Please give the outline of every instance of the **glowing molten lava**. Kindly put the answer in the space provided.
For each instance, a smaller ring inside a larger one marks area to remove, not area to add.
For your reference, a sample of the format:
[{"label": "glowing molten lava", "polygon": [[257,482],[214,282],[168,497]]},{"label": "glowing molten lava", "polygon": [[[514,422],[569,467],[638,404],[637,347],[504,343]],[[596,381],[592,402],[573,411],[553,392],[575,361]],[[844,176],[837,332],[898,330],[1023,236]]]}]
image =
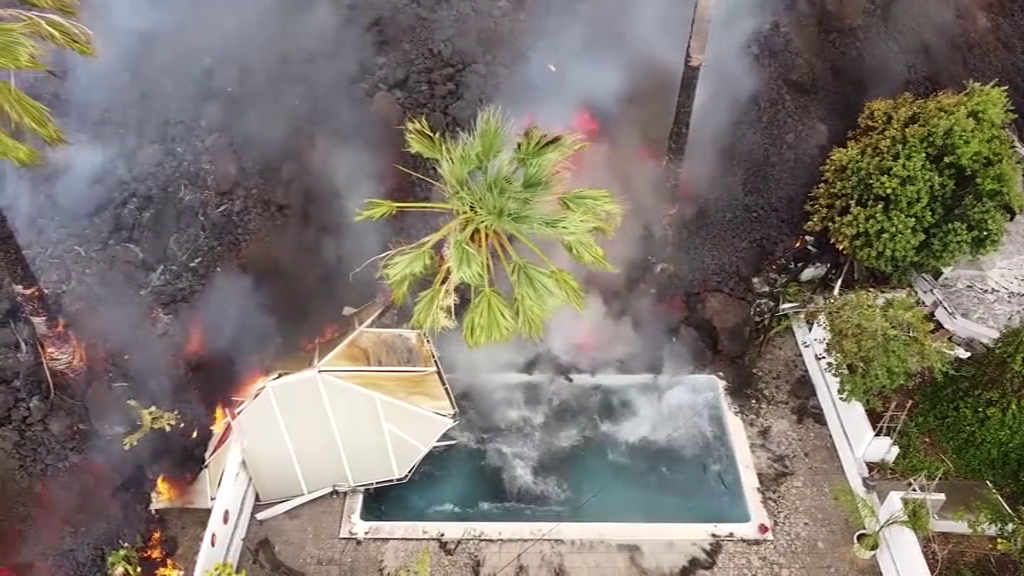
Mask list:
[{"label": "glowing molten lava", "polygon": [[178,484],[164,474],[162,474],[157,478],[153,492],[156,500],[161,501],[173,501],[182,495],[182,489]]},{"label": "glowing molten lava", "polygon": [[140,555],[144,558],[158,565],[154,572],[154,576],[183,576],[186,572],[172,559],[167,557],[165,550],[163,548],[163,534],[161,530],[157,529],[150,534],[145,548]]},{"label": "glowing molten lava", "polygon": [[601,129],[600,124],[589,110],[582,106],[577,112],[574,119],[573,126],[574,130],[578,132],[588,139],[592,139],[600,135]]},{"label": "glowing molten lava", "polygon": [[189,328],[188,335],[185,346],[184,353],[187,357],[194,357],[202,355],[204,348],[204,337],[200,321],[194,321]]}]

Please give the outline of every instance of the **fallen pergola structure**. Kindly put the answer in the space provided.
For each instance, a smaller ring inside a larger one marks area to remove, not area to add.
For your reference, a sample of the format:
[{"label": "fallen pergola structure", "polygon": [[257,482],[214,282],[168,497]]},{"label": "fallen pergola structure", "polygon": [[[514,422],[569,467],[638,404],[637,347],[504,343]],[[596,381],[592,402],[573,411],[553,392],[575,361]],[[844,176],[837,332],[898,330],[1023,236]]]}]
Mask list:
[{"label": "fallen pergola structure", "polygon": [[255,504],[275,504],[254,516],[262,521],[332,492],[405,482],[425,456],[456,422],[457,408],[430,340],[418,330],[371,328],[387,304],[377,300],[357,310],[348,310],[342,327],[328,331],[328,336],[280,359],[271,373],[227,411],[227,420],[214,431],[202,472],[184,493],[167,500],[154,493],[153,509],[179,507],[211,509],[210,518],[193,573],[203,575],[219,563],[237,564],[242,542]]}]

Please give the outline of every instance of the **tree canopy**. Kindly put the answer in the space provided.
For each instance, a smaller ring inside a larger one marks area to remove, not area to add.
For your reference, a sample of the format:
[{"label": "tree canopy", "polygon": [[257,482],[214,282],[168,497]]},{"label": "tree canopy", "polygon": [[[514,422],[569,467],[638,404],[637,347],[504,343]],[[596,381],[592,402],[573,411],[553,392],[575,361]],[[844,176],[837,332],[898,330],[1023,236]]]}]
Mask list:
[{"label": "tree canopy", "polygon": [[[78,0],[23,0],[19,3],[27,8],[0,8],[0,68],[11,71],[41,71],[47,69],[45,64],[47,48],[53,46],[70,50],[83,55],[93,55],[92,35],[89,30],[71,19],[77,12]],[[38,151],[22,136],[37,137],[49,146],[65,143],[65,136],[46,107],[17,86],[13,74],[8,80],[0,80],[0,113],[4,117],[0,127],[0,157],[20,165],[30,164],[38,160]]]},{"label": "tree canopy", "polygon": [[933,376],[944,371],[954,357],[931,338],[931,323],[926,313],[913,299],[902,296],[883,295],[877,292],[865,290],[846,293],[827,305],[823,312],[830,334],[827,350],[834,362],[829,368],[842,384],[840,391],[846,398],[856,400],[867,406],[878,407],[895,392],[914,386],[924,376]]},{"label": "tree canopy", "polygon": [[960,476],[993,481],[1018,503],[1024,502],[1024,422],[1024,325],[1004,331],[988,350],[958,363],[955,369],[920,391],[914,421],[940,445]]},{"label": "tree canopy", "polygon": [[826,232],[836,246],[872,270],[901,277],[915,270],[928,271],[950,265],[962,257],[983,255],[999,247],[1009,218],[1024,207],[1021,190],[1021,164],[1014,138],[1008,131],[1014,116],[1005,88],[971,83],[961,93],[942,92],[923,99],[908,94],[868,103],[846,144],[832,150],[825,163],[820,184],[812,190],[807,207],[809,232]]},{"label": "tree canopy", "polygon": [[545,131],[532,125],[519,133],[497,107],[482,108],[472,129],[452,135],[437,134],[423,119],[411,119],[403,126],[407,150],[431,162],[437,179],[417,174],[435,188],[440,201],[401,202],[370,198],[358,219],[384,219],[404,210],[437,213],[443,218],[436,232],[381,255],[380,275],[398,302],[406,301],[417,288],[411,324],[423,330],[438,331],[455,326],[455,305],[460,293],[471,299],[460,323],[465,341],[472,347],[518,337],[538,338],[543,335],[547,317],[554,308],[566,304],[582,308],[584,298],[579,283],[570,272],[554,264],[546,251],[547,242],[561,246],[571,259],[586,268],[601,270],[612,269],[598,240],[614,232],[622,218],[622,206],[608,190],[570,187],[566,178],[569,160],[587,145],[580,135]]}]

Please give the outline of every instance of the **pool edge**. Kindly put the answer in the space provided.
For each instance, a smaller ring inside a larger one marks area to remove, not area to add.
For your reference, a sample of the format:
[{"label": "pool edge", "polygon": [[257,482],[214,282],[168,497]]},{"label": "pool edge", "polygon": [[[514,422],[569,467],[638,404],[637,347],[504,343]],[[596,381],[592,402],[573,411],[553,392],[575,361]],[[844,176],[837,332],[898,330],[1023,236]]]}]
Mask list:
[{"label": "pool edge", "polygon": [[742,491],[750,518],[746,523],[625,523],[547,522],[426,522],[362,521],[361,516],[363,495],[361,491],[346,492],[339,537],[343,539],[465,539],[488,540],[692,540],[773,540],[772,524],[765,508],[753,456],[744,425],[727,394],[728,383],[717,375],[660,376],[660,380],[693,377],[711,378],[716,381],[725,425],[740,477]]}]

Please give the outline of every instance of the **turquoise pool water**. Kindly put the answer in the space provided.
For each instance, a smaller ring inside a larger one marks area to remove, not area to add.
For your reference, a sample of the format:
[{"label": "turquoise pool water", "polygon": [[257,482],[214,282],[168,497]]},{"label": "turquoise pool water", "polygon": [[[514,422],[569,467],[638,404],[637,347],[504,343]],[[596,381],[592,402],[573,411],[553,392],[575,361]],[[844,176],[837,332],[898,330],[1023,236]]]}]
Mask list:
[{"label": "turquoise pool water", "polygon": [[[498,431],[470,418],[459,425],[460,444],[438,448],[428,456],[407,483],[375,489],[365,496],[361,517],[369,521],[471,522],[524,522],[539,521],[641,523],[742,523],[750,520],[738,469],[724,421],[722,405],[717,393],[708,393],[707,380],[685,382],[668,390],[653,387],[585,386],[577,393],[559,392],[557,400],[535,398],[538,392],[527,386],[497,403],[496,409],[524,415],[502,422],[508,426]],[[463,413],[472,413],[474,408],[463,403]]]}]

